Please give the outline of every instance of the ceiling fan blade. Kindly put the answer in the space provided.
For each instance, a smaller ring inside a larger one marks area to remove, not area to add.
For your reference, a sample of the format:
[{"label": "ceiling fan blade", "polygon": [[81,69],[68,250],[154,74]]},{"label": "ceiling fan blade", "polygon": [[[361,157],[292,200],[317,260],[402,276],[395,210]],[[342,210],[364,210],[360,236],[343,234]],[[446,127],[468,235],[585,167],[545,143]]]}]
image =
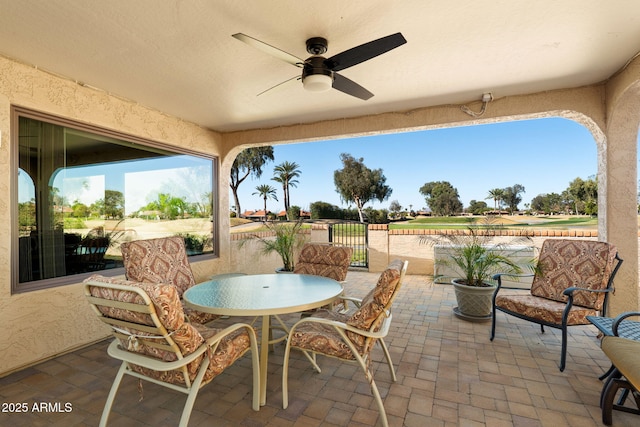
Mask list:
[{"label": "ceiling fan blade", "polygon": [[258,96],[262,95],[267,92],[281,88],[281,87],[290,82],[294,80],[300,80],[302,76],[295,76],[293,77],[288,79],[269,88],[257,94],[256,96]]},{"label": "ceiling fan blade", "polygon": [[242,33],[236,33],[231,36],[270,55],[276,58],[300,68],[302,68],[304,64],[304,60],[252,37],[249,36]]},{"label": "ceiling fan blade", "polygon": [[404,44],[407,42],[400,32],[355,47],[337,54],[323,61],[332,71],[340,71],[368,60],[387,52]]},{"label": "ceiling fan blade", "polygon": [[337,73],[333,73],[334,79],[332,87],[342,92],[347,94],[358,98],[363,100],[367,100],[374,96],[373,94],[363,87],[349,79]]}]

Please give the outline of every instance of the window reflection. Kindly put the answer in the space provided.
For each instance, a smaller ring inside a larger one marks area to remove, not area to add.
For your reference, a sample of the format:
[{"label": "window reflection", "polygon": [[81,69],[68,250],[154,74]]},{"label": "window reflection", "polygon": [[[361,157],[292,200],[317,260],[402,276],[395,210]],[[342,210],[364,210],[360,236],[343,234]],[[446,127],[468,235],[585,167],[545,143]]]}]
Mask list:
[{"label": "window reflection", "polygon": [[147,146],[139,143],[44,121],[26,115],[18,117],[18,229],[19,267],[18,282],[22,283],[122,267],[119,244],[125,241],[175,235],[183,236],[190,254],[212,253],[214,249],[213,232],[213,193],[214,159],[188,154],[172,152],[154,145]]}]

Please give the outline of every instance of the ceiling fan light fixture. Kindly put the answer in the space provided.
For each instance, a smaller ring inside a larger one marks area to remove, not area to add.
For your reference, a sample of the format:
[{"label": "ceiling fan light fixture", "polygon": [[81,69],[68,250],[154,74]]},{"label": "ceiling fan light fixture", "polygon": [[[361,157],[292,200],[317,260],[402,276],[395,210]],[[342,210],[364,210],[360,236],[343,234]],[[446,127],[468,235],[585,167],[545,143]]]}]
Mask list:
[{"label": "ceiling fan light fixture", "polygon": [[304,76],[303,83],[304,89],[313,92],[324,92],[329,90],[332,88],[333,80],[331,76],[323,74],[315,74],[311,75]]}]

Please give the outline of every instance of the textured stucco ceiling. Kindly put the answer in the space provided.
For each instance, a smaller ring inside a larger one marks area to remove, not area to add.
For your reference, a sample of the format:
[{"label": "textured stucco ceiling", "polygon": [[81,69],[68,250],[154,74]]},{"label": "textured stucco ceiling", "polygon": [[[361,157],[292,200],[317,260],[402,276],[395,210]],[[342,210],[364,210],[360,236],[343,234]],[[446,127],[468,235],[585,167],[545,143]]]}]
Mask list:
[{"label": "textured stucco ceiling", "polygon": [[[606,80],[640,51],[640,0],[535,0],[356,0],[352,1],[214,0],[106,0],[0,0],[0,54],[218,131],[228,131],[270,127],[480,100],[483,92],[492,92],[495,98],[593,84]],[[297,69],[231,37],[240,31],[299,57],[306,58],[305,39],[318,35],[329,39],[327,57],[360,44],[400,31],[409,42],[393,51],[343,71],[344,75],[376,94],[366,102],[333,90],[323,93],[306,92],[298,80],[259,96],[255,95],[300,73]]]}]

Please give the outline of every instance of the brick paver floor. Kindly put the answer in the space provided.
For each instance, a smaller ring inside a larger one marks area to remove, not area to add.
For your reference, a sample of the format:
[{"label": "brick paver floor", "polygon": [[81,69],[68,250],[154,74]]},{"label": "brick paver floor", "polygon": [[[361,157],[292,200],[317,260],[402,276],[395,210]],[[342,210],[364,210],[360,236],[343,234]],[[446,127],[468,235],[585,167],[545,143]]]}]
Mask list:
[{"label": "brick paver floor", "polygon": [[[599,399],[602,384],[597,378],[610,365],[600,349],[595,328],[591,326],[570,328],[567,367],[563,373],[558,370],[560,343],[559,331],[549,328],[541,335],[539,326],[500,314],[495,342],[489,342],[490,323],[472,323],[458,319],[451,313],[456,301],[450,285],[433,284],[429,276],[408,275],[393,308],[393,325],[386,341],[397,369],[398,381],[392,382],[381,349],[374,349],[372,365],[391,426],[549,426],[602,426]],[[364,376],[357,366],[324,357],[318,359],[323,373],[316,373],[300,353],[292,353],[289,377],[290,403],[286,411],[282,409],[281,377],[284,346],[279,343],[270,357],[267,403],[258,413],[251,410],[249,360],[246,356],[199,392],[189,426],[372,426],[379,422],[377,407]],[[0,379],[0,426],[97,426],[105,400],[119,364],[106,355],[107,340],[42,363]],[[176,426],[185,400],[185,395],[148,383],[143,383],[143,400],[136,380],[128,376],[123,382],[112,412],[109,426]],[[362,297],[375,283],[378,274],[350,271],[347,280],[346,293]],[[640,416],[614,411],[614,426],[640,426]],[[297,317],[291,316],[287,320],[292,323]]]}]

